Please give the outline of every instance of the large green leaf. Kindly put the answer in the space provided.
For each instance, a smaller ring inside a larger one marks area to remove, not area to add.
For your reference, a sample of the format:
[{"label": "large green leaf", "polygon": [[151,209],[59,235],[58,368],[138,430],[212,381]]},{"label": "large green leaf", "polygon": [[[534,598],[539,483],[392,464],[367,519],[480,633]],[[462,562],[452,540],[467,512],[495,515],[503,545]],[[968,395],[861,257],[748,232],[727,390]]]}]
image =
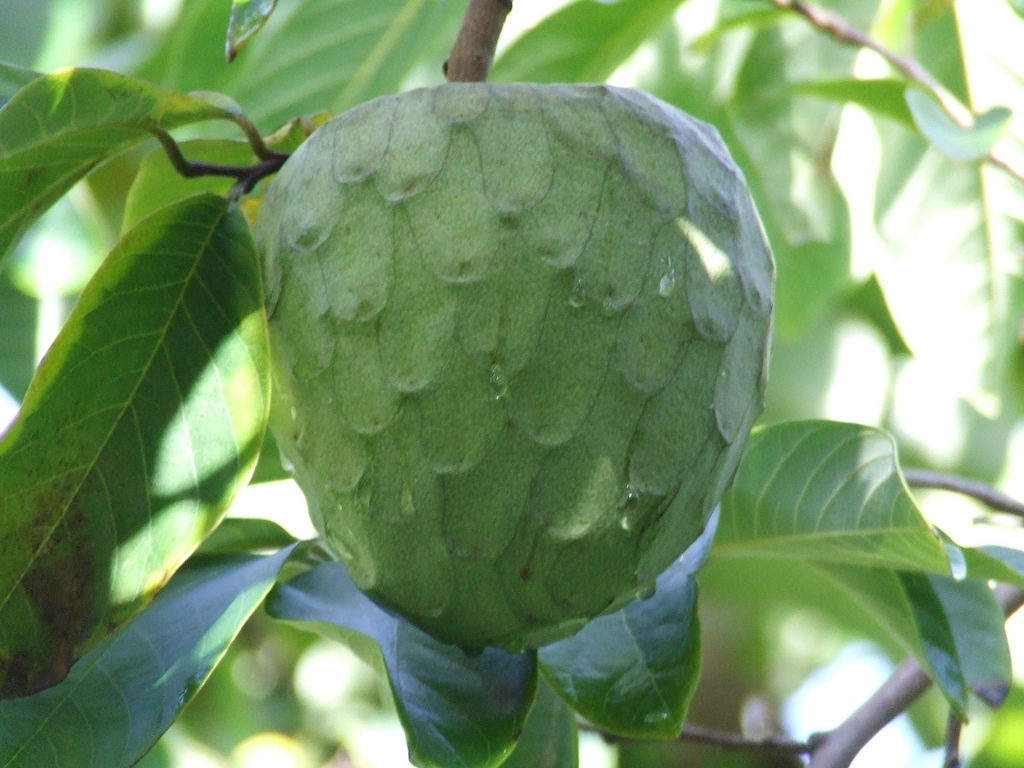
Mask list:
[{"label": "large green leaf", "polygon": [[228,117],[226,111],[203,100],[165,91],[144,81],[103,70],[67,69],[33,80],[0,109],[0,261],[30,224],[102,160],[153,135],[188,123]]},{"label": "large green leaf", "polygon": [[560,82],[600,82],[605,80],[659,29],[665,25],[675,11],[686,0],[624,0],[612,3],[598,3],[593,0],[578,0],[572,4],[549,16],[519,39],[495,62],[492,78],[497,81]]},{"label": "large green leaf", "polygon": [[255,246],[243,214],[225,199],[204,193],[159,211],[126,235],[95,274],[34,377],[18,417],[0,442],[0,690],[9,695],[25,694],[61,680],[73,661],[144,606],[218,521],[251,472],[260,448],[268,411],[267,340]]},{"label": "large green leaf", "polygon": [[610,733],[642,738],[675,738],[681,730],[700,674],[700,634],[697,613],[697,586],[694,576],[709,552],[718,518],[716,512],[701,535],[674,564],[658,577],[654,595],[633,601],[616,612],[596,618],[575,635],[544,647],[539,652],[540,667],[557,692],[585,717]]},{"label": "large green leaf", "polygon": [[223,36],[231,9],[223,0],[194,0],[188,4],[178,24],[144,69],[144,74],[175,90],[213,90],[231,93],[258,124],[269,130],[296,116],[330,110],[336,113],[373,97],[400,90],[411,84],[442,82],[442,64],[452,44],[465,4],[451,0],[377,0],[371,4],[346,0],[294,0],[277,8],[271,21],[229,66],[223,59]]},{"label": "large green leaf", "polygon": [[233,557],[197,559],[184,567],[144,611],[74,665],[67,677],[58,685],[28,697],[0,702],[0,768],[126,768],[134,764],[169,726],[207,678],[243,624],[270,589],[290,548],[269,556],[242,555]]},{"label": "large green leaf", "polygon": [[[379,607],[354,586],[343,563],[328,562],[276,587],[267,600],[267,611],[275,617],[308,624],[314,629],[346,642],[355,641],[355,647],[373,664],[384,663],[400,720],[405,728],[411,761],[425,768],[485,768],[498,765],[510,754],[521,732],[534,697],[536,682],[535,654],[511,654],[492,647],[471,655],[452,645],[442,643]],[[371,638],[377,647],[367,649],[365,638]]]},{"label": "large green leaf", "polygon": [[890,435],[870,427],[829,421],[798,421],[758,428],[752,435],[732,486],[723,499],[721,520],[713,554],[719,556],[773,556],[794,557],[815,562],[946,573],[951,569],[943,543],[918,509],[899,472],[895,445]]}]

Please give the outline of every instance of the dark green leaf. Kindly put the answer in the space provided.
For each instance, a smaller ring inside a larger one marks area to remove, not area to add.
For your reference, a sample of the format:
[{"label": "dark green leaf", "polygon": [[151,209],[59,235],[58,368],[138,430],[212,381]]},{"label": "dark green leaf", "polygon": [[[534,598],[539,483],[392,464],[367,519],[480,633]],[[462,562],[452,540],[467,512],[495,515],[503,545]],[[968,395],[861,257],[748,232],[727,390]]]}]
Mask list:
[{"label": "dark green leaf", "polygon": [[225,111],[201,100],[162,90],[146,82],[103,70],[67,69],[37,79],[19,91],[0,112],[0,261],[29,226],[42,213],[103,159],[151,136],[154,131],[166,130],[189,123],[225,117]]},{"label": "dark green leaf", "polygon": [[207,678],[243,624],[270,589],[289,551],[285,549],[271,556],[243,556],[206,560],[185,566],[143,612],[74,665],[63,683],[29,697],[0,702],[0,765],[4,768],[126,768],[136,762],[168,727]]},{"label": "dark green leaf", "polygon": [[904,96],[906,89],[905,82],[893,79],[880,79],[840,78],[842,79],[806,81],[792,84],[790,88],[794,93],[818,97],[842,103],[856,104],[877,115],[892,119],[910,128],[914,128],[914,121]]},{"label": "dark green leaf", "polygon": [[950,620],[928,574],[902,572],[897,576],[907,597],[908,604],[918,632],[923,659],[933,678],[959,717],[966,720],[968,689],[960,659],[958,655]]},{"label": "dark green leaf", "polygon": [[233,0],[227,36],[227,60],[231,62],[248,41],[261,30],[276,6],[276,0]]},{"label": "dark green leaf", "polygon": [[0,63],[0,109],[4,106],[15,94],[19,90],[37,78],[42,74],[26,69],[8,64]]},{"label": "dark green leaf", "polygon": [[1012,117],[1012,113],[1007,107],[995,107],[976,117],[972,126],[960,126],[944,111],[934,96],[918,88],[907,88],[905,99],[918,129],[940,150],[954,160],[980,160],[989,154]]},{"label": "dark green leaf", "polygon": [[665,25],[675,11],[686,0],[623,0],[613,3],[596,3],[592,0],[578,0],[548,17],[513,43],[494,65],[492,79],[499,81],[562,82],[600,82],[605,80],[659,29]]},{"label": "dark green leaf", "polygon": [[492,647],[471,655],[452,645],[441,643],[375,604],[354,586],[343,564],[332,561],[318,566],[273,590],[267,601],[267,612],[279,618],[313,624],[313,628],[348,642],[354,632],[371,639],[379,646],[374,650],[386,669],[399,717],[405,729],[412,761],[419,766],[445,768],[484,768],[498,765],[509,755],[523,727],[534,695],[536,680],[536,662],[534,654],[511,654]]},{"label": "dark green leaf", "polygon": [[[0,384],[15,398],[20,401],[27,388],[35,367],[35,349],[34,344],[39,303],[13,287],[6,273],[0,272],[0,314],[3,318],[4,331],[0,335]],[[6,425],[0,423],[0,431]]]},{"label": "dark green leaf", "polygon": [[1005,616],[993,592],[985,582],[974,579],[957,581],[950,578],[928,574],[927,578],[951,629],[956,659],[969,689],[991,706],[997,707],[1004,701],[1011,684],[1011,658],[1004,624]]},{"label": "dark green leaf", "polygon": [[508,759],[502,764],[502,768],[579,768],[578,753],[579,749],[575,714],[552,690],[542,677],[538,682],[537,694],[522,735]]},{"label": "dark green leaf", "polygon": [[243,214],[221,197],[201,194],[159,211],[126,235],[95,274],[33,379],[18,417],[0,442],[0,641],[2,690],[9,695],[26,693],[61,680],[71,663],[143,607],[219,520],[252,471],[260,447],[268,410],[267,339],[255,246]]},{"label": "dark green leaf", "polygon": [[826,421],[794,421],[757,429],[751,436],[732,486],[723,499],[721,520],[713,553],[719,556],[741,555],[798,557],[811,562],[841,563],[882,568],[949,573],[950,567],[942,541],[921,514],[899,473],[895,443],[887,433],[866,426]]},{"label": "dark green leaf", "polygon": [[620,610],[593,620],[575,635],[542,648],[539,652],[540,667],[556,691],[586,718],[608,732],[640,738],[675,738],[680,732],[699,677],[700,655],[700,635],[697,614],[697,586],[694,575],[707,556],[718,520],[716,512],[702,534],[675,563],[658,578],[654,596],[633,601]]}]

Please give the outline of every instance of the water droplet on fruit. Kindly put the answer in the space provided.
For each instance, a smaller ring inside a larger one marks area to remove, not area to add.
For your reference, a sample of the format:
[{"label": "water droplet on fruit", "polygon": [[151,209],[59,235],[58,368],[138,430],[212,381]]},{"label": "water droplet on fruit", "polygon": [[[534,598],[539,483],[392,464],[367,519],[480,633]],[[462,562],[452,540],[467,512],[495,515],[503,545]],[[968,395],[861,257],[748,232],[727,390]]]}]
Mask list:
[{"label": "water droplet on fruit", "polygon": [[656,588],[655,584],[652,584],[641,587],[636,593],[637,599],[646,600],[654,596],[656,592]]},{"label": "water droplet on fruit", "polygon": [[668,272],[663,275],[660,280],[658,290],[659,295],[663,297],[670,297],[674,292],[676,284],[676,276],[674,267],[671,267]]},{"label": "water droplet on fruit", "polygon": [[507,396],[509,388],[509,384],[507,376],[500,365],[496,363],[491,366],[488,381],[489,387],[492,395],[495,400],[502,400]]},{"label": "water droplet on fruit", "polygon": [[572,291],[569,298],[569,307],[578,308],[583,305],[585,298],[585,291],[581,280],[577,280],[574,284]]},{"label": "water droplet on fruit", "polygon": [[637,521],[637,515],[641,494],[635,485],[631,483],[627,483],[625,490],[625,498],[621,508],[622,516],[620,519],[620,527],[625,531],[631,531]]}]

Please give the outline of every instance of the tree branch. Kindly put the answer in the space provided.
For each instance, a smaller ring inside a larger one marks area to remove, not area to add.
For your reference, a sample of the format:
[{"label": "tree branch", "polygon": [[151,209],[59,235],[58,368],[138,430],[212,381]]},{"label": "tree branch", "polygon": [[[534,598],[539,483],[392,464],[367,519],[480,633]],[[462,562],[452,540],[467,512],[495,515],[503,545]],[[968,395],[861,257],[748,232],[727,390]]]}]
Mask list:
[{"label": "tree branch", "polygon": [[977,499],[994,510],[1004,512],[1024,518],[1024,503],[1017,500],[983,483],[955,475],[923,469],[905,468],[903,472],[904,477],[911,486],[952,491]]},{"label": "tree branch", "polygon": [[512,7],[512,0],[470,0],[454,45],[443,67],[448,81],[485,81],[492,65],[497,43],[506,18]]},{"label": "tree branch", "polygon": [[[778,8],[794,12],[805,17],[812,25],[842,43],[872,50],[909,80],[925,89],[937,99],[943,110],[954,122],[963,127],[970,127],[974,122],[974,116],[971,110],[965,105],[922,65],[914,59],[899,55],[838,15],[802,0],[767,0]],[[1024,182],[1024,170],[1018,168],[994,148],[983,160],[1002,170],[1017,180]]]}]

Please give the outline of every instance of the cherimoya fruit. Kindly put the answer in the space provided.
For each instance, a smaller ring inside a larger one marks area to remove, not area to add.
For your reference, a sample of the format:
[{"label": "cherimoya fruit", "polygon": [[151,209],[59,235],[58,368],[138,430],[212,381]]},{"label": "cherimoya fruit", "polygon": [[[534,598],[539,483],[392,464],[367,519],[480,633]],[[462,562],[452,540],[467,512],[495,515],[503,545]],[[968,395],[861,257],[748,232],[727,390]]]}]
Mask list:
[{"label": "cherimoya fruit", "polygon": [[736,468],[745,438],[763,403],[772,310],[773,262],[747,187],[714,128],[642,92],[603,85],[449,84],[376,99],[331,120],[313,134],[271,182],[258,221],[275,366],[274,434],[308,500],[313,520],[362,589],[435,636],[465,646],[535,647],[572,633],[591,618],[652,590],[656,578],[699,534]]}]

